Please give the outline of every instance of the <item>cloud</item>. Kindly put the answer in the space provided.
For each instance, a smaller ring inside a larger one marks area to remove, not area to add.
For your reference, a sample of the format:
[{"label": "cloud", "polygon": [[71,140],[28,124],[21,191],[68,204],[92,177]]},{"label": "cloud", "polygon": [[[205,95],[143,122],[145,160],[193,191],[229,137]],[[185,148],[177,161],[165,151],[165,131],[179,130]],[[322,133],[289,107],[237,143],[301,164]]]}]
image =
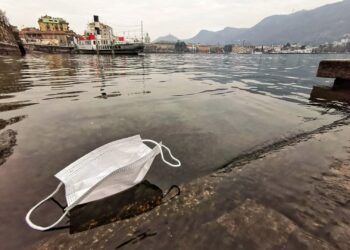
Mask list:
[{"label": "cloud", "polygon": [[59,0],[55,1],[31,0],[0,0],[2,9],[6,11],[8,16],[13,24],[20,27],[25,26],[37,26],[37,19],[41,16],[46,14],[64,18],[70,23],[70,27],[75,31],[79,33],[83,32],[88,22],[92,20],[92,15],[96,14],[100,16],[101,21],[111,25],[116,31],[135,30],[139,27],[124,27],[130,25],[139,25],[143,19],[145,31],[149,32],[153,39],[159,36],[171,33],[181,38],[188,38],[193,36],[202,29],[214,30],[218,30],[228,26],[233,27],[251,27],[267,16],[277,14],[287,14],[304,9],[311,9],[326,4],[336,2],[340,0],[315,0],[311,1],[299,0],[291,0],[287,1],[275,0],[247,0],[243,1],[239,0],[179,0],[175,1],[171,0],[121,0],[117,1],[109,0],[100,1],[96,0]]}]

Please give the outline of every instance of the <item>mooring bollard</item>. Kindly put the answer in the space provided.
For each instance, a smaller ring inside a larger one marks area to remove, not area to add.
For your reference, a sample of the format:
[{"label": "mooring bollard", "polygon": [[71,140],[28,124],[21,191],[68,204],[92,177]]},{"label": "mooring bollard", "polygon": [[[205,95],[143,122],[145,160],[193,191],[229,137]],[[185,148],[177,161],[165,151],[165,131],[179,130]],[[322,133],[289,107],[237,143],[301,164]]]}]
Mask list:
[{"label": "mooring bollard", "polygon": [[320,99],[331,101],[337,101],[350,102],[350,60],[325,60],[320,62],[317,74],[317,77],[335,78],[334,85],[330,87],[328,86],[314,86],[310,98],[311,100]]}]

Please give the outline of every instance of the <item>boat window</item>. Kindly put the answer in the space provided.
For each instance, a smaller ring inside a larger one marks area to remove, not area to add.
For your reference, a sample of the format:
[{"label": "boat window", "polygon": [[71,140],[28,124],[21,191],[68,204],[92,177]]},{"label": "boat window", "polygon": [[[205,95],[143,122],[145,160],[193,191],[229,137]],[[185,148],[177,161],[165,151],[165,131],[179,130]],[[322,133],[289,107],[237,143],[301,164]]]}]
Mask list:
[{"label": "boat window", "polygon": [[94,46],[96,43],[96,41],[93,41]]}]

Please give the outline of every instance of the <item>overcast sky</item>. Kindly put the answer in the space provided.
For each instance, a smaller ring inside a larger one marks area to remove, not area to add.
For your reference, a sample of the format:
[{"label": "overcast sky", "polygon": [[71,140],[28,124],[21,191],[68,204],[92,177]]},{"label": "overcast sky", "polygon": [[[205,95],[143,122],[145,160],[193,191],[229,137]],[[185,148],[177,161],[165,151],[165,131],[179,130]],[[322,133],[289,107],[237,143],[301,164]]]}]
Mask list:
[{"label": "overcast sky", "polygon": [[82,33],[85,29],[87,23],[92,20],[92,16],[95,14],[99,15],[101,21],[113,27],[115,32],[129,30],[136,30],[139,28],[131,25],[137,25],[143,20],[144,26],[144,30],[150,34],[152,41],[159,36],[166,35],[170,33],[182,39],[193,37],[202,29],[212,30],[216,31],[228,26],[231,27],[250,27],[254,25],[265,17],[276,14],[286,14],[305,9],[310,9],[330,3],[337,2],[340,0],[220,0],[109,0],[57,0],[53,1],[45,0],[0,0],[0,8],[6,11],[11,23],[21,28],[25,26],[38,27],[37,20],[40,16],[47,14],[56,17],[61,17],[70,23],[70,28],[78,33]]}]

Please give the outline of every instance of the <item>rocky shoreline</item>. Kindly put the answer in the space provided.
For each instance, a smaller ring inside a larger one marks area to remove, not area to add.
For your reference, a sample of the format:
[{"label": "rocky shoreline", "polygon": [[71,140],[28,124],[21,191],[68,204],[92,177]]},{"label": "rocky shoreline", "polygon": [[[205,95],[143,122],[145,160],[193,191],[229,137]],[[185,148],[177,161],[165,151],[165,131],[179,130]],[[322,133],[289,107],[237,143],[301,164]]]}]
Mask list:
[{"label": "rocky shoreline", "polygon": [[5,13],[0,10],[0,55],[5,55],[20,56],[25,54],[25,51],[23,46],[20,40],[18,31],[16,27],[12,26],[11,25],[8,21],[6,15],[5,17]]},{"label": "rocky shoreline", "polygon": [[19,56],[20,54],[19,48],[17,44],[6,43],[0,42],[0,55],[15,55]]}]

